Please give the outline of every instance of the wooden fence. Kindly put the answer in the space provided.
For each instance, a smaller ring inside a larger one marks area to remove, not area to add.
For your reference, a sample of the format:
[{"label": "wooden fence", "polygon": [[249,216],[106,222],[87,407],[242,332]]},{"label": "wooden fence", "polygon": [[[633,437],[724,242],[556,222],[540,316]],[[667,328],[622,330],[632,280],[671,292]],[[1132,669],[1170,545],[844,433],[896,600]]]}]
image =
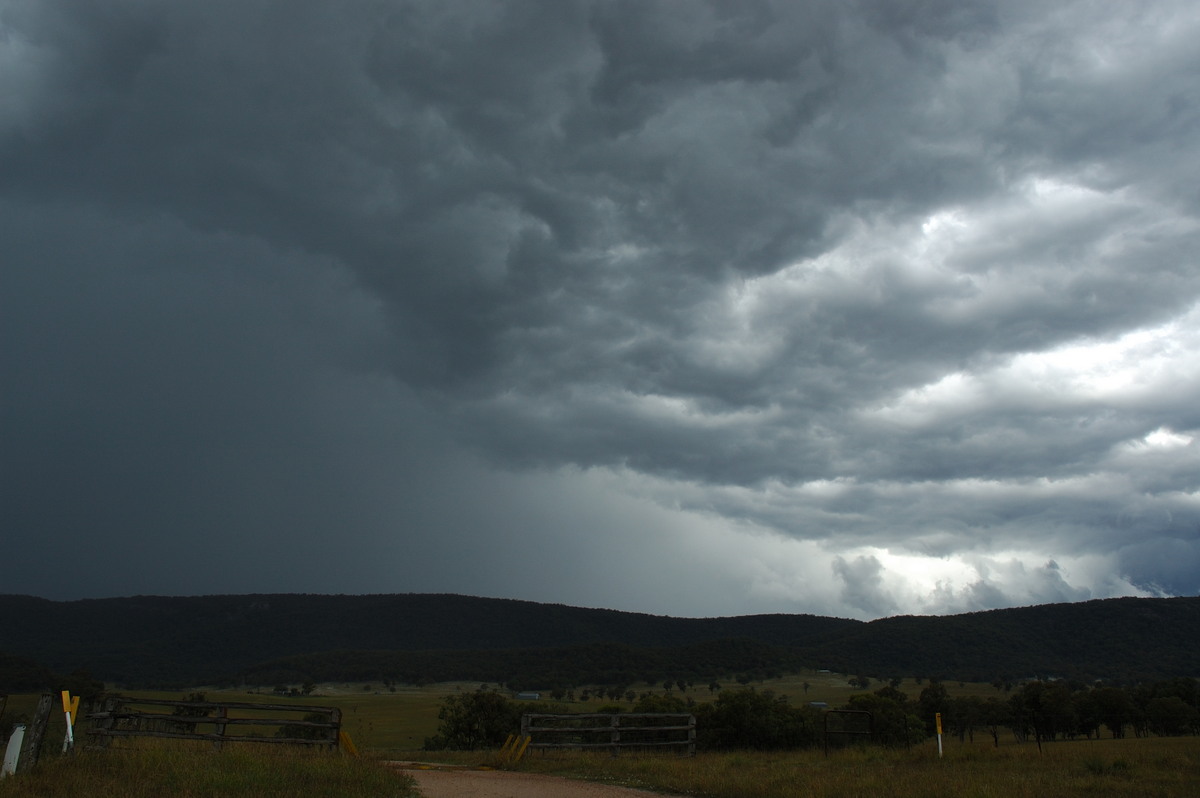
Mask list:
[{"label": "wooden fence", "polygon": [[615,757],[621,748],[675,747],[685,749],[689,756],[695,755],[696,720],[694,715],[663,713],[604,713],[575,715],[527,714],[522,716],[521,735],[530,739],[528,748],[535,749],[578,748],[608,748]]},{"label": "wooden fence", "polygon": [[[94,724],[89,732],[104,747],[117,738],[145,737],[207,741],[218,747],[227,742],[250,742],[337,747],[339,743],[341,726],[341,709],[331,707],[225,702],[195,702],[117,697],[105,699],[102,710],[88,715]],[[143,708],[166,709],[170,711],[149,711]]]},{"label": "wooden fence", "polygon": [[823,714],[823,730],[824,754],[828,758],[830,735],[853,736],[864,736],[869,739],[874,737],[874,726],[873,715],[870,711],[856,710],[826,710]]}]

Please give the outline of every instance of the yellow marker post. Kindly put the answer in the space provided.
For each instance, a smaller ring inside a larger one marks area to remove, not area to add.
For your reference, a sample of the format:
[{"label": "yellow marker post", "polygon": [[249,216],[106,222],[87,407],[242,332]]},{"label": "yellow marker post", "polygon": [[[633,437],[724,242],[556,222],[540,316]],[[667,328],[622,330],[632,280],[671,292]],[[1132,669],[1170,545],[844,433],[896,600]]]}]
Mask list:
[{"label": "yellow marker post", "polygon": [[62,703],[66,725],[66,732],[62,751],[65,753],[72,750],[74,745],[73,726],[77,713],[80,700],[80,697],[76,696],[72,698],[68,690],[61,691]]},{"label": "yellow marker post", "polygon": [[524,739],[516,749],[514,764],[519,763],[532,740],[532,735],[524,736]]},{"label": "yellow marker post", "polygon": [[360,756],[358,749],[347,732],[340,730],[338,734],[339,743],[341,750],[356,758]]},{"label": "yellow marker post", "polygon": [[943,757],[943,750],[942,733],[943,735],[942,718],[941,713],[936,713],[935,717],[939,758]]}]

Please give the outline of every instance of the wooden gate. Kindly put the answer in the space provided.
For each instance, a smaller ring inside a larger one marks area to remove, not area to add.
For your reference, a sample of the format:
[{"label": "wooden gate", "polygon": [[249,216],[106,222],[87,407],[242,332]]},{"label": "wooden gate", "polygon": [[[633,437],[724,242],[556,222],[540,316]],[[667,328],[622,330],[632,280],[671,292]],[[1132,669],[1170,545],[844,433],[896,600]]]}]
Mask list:
[{"label": "wooden gate", "polygon": [[690,714],[656,713],[602,713],[573,715],[527,714],[522,716],[521,735],[530,738],[529,749],[575,748],[579,749],[608,748],[615,757],[621,748],[671,747],[684,749],[689,756],[695,755],[696,717]]},{"label": "wooden gate", "polygon": [[139,737],[210,741],[217,747],[227,742],[249,742],[337,747],[339,743],[342,710],[332,707],[225,702],[195,702],[117,697],[110,697],[105,700],[101,711],[88,715],[94,725],[88,732],[106,747],[113,739]]}]

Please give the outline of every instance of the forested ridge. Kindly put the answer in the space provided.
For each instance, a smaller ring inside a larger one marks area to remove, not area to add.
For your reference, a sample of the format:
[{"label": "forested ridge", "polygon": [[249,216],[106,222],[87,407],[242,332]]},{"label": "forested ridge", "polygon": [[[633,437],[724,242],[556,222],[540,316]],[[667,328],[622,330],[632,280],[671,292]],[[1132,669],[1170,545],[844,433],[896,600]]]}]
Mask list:
[{"label": "forested ridge", "polygon": [[26,596],[0,596],[0,653],[61,673],[84,669],[96,678],[129,686],[180,686],[211,683],[272,684],[279,682],[389,679],[409,682],[474,679],[531,687],[623,683],[659,679],[760,678],[809,666],[884,678],[908,675],[974,681],[1011,680],[1042,676],[1129,681],[1200,675],[1200,598],[1114,599],[999,610],[941,617],[893,617],[870,622],[786,614],[700,619],[678,618],[503,599],[423,594],[344,596],[279,594],[188,597],[135,597],[58,602]]}]

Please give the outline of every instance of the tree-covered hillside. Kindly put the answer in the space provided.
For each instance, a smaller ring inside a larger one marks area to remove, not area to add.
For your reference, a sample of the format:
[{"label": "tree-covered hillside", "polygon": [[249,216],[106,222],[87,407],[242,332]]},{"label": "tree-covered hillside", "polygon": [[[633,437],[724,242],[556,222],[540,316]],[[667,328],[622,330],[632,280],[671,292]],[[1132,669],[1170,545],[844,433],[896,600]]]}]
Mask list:
[{"label": "tree-covered hillside", "polygon": [[138,597],[59,602],[23,596],[0,596],[0,652],[34,660],[61,674],[83,669],[104,680],[132,686],[354,679],[417,681],[464,679],[548,685],[767,674],[809,666],[884,678],[906,675],[977,681],[1020,679],[1037,675],[1134,681],[1200,674],[1200,598],[1106,600],[1001,610],[943,617],[895,617],[868,623],[807,615],[772,615],[703,619],[685,619],[510,600],[423,594],[355,596],[285,595]]}]

